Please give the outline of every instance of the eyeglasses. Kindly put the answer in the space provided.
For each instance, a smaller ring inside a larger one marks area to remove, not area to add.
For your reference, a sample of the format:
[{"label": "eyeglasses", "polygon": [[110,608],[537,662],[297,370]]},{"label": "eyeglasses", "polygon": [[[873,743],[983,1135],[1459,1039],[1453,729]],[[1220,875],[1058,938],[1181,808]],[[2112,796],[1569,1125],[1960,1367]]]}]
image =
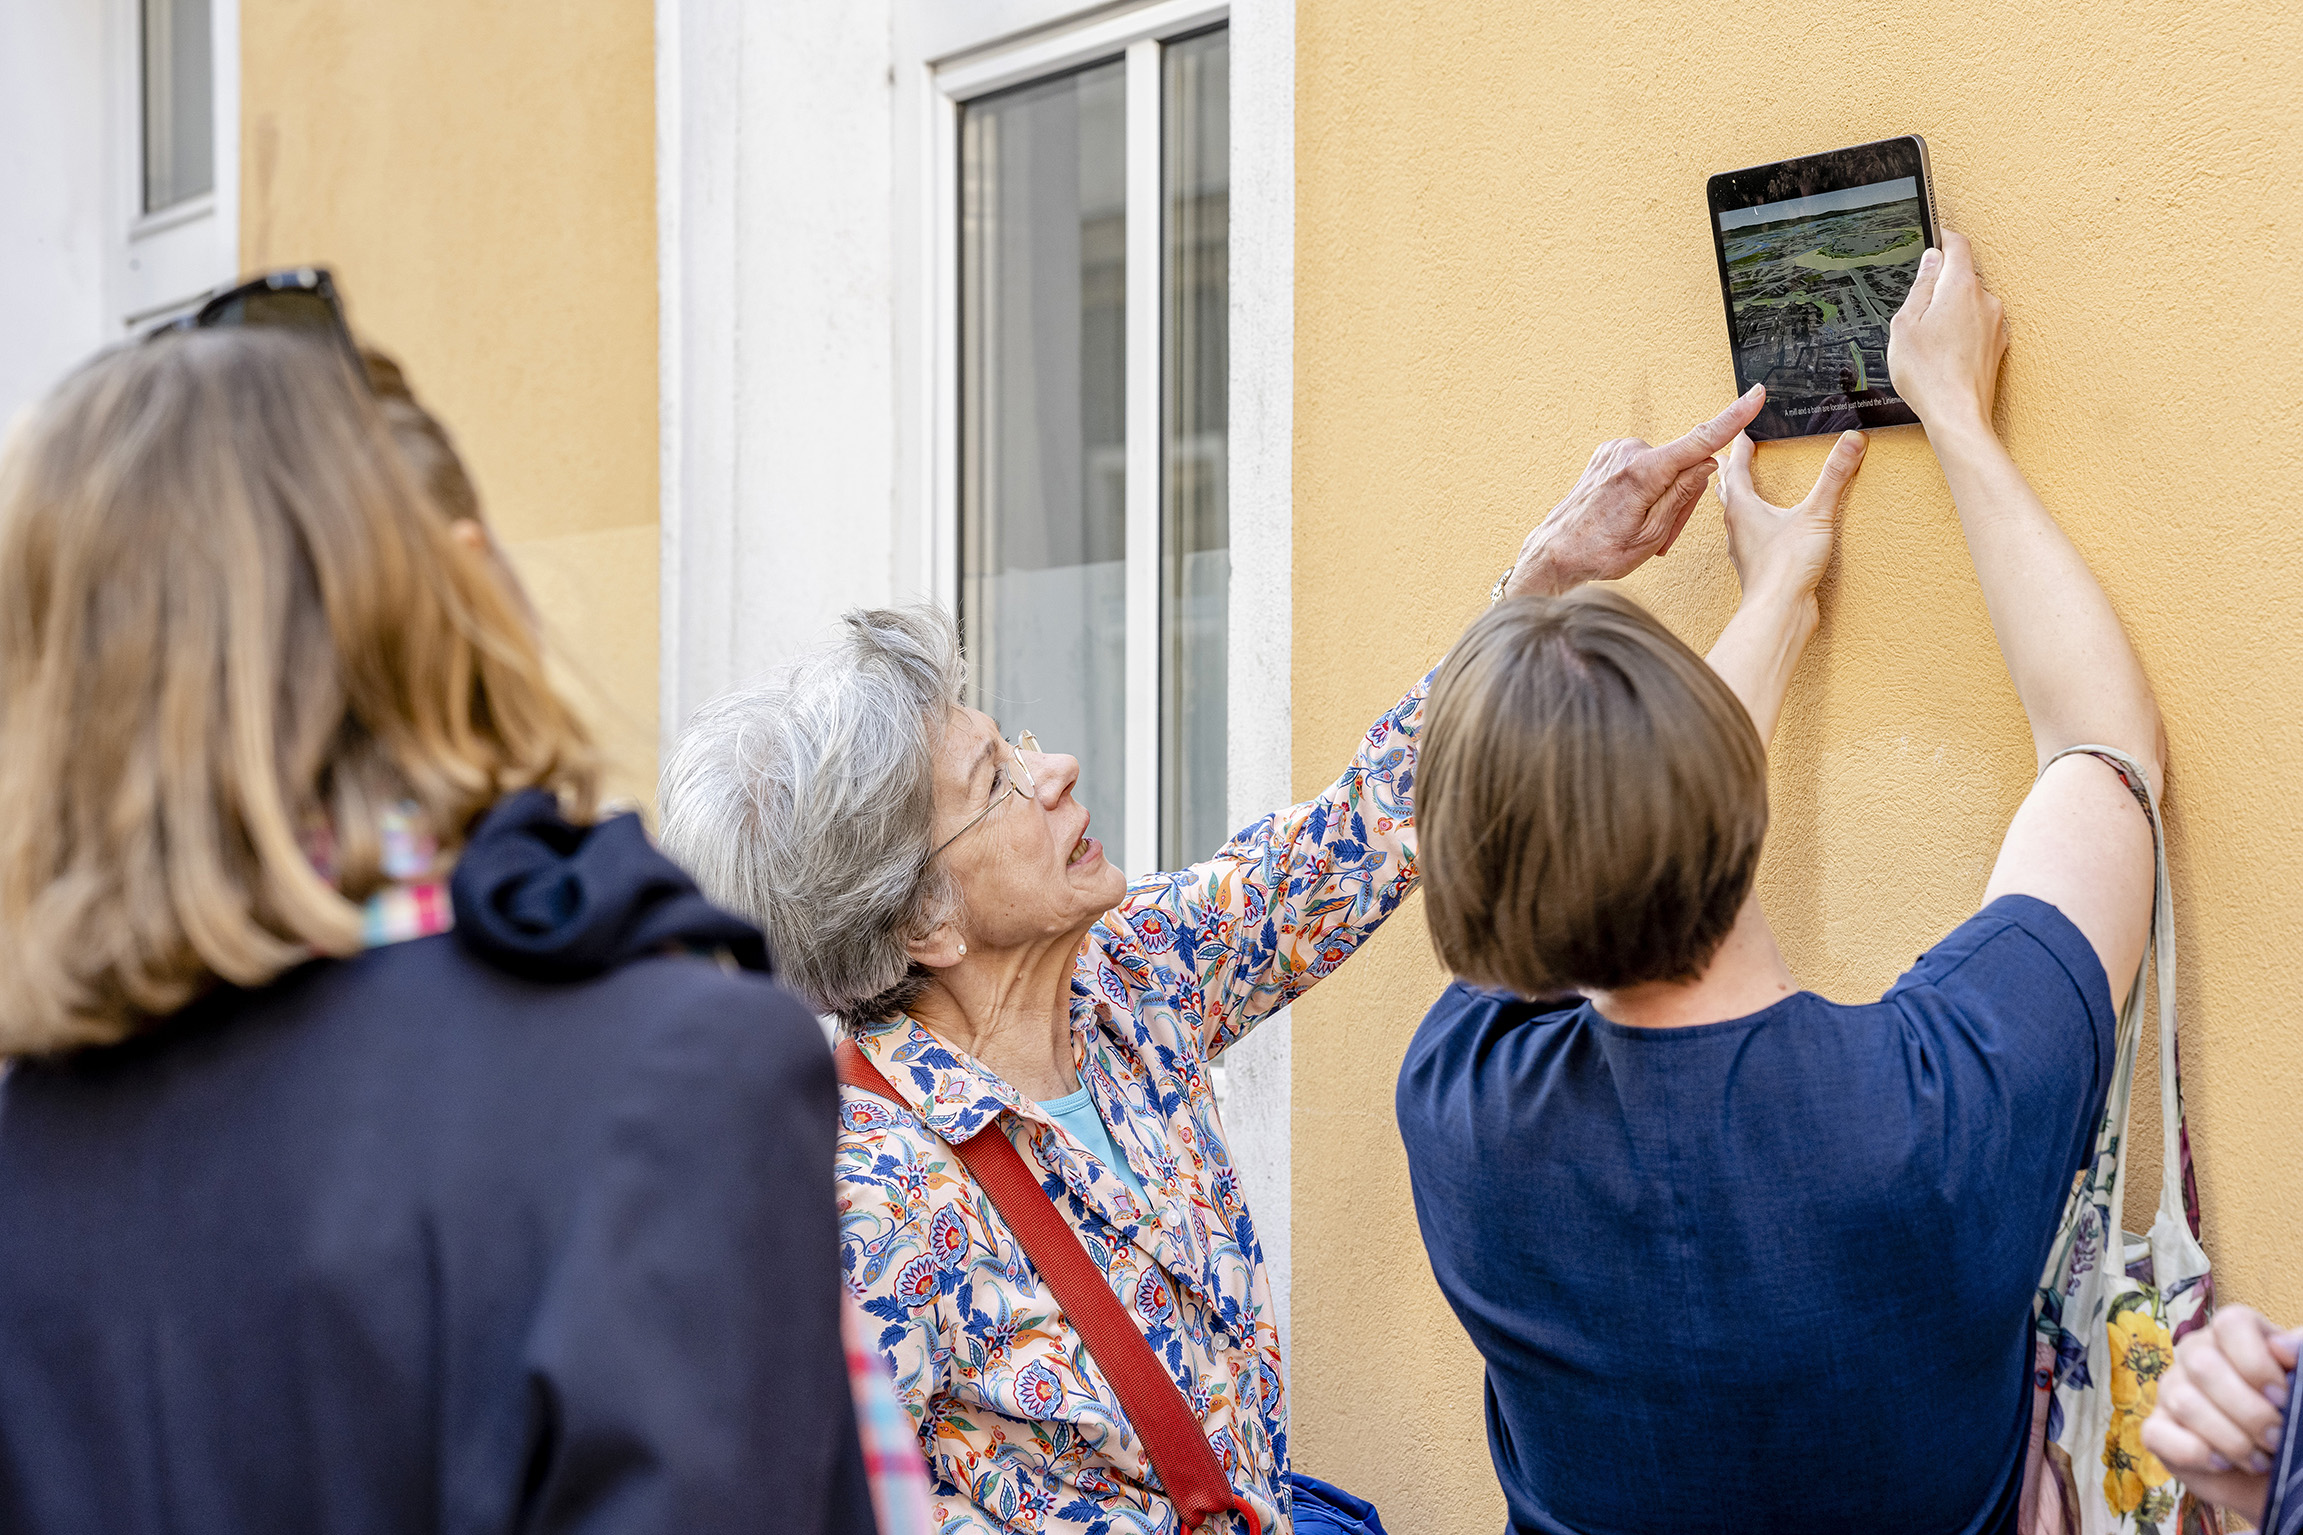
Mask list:
[{"label": "eyeglasses", "polygon": [[271,272],[215,292],[194,309],[146,332],[145,340],[180,331],[238,326],[266,326],[308,331],[338,346],[364,384],[367,378],[365,365],[351,335],[329,270],[309,267]]},{"label": "eyeglasses", "polygon": [[1002,742],[1007,748],[1015,773],[1006,786],[993,796],[988,804],[950,837],[931,851],[931,860],[980,823],[1012,795],[1036,799],[1036,782],[1021,755],[1025,750],[1039,755],[1042,749],[1031,731],[1020,731],[1014,743]]}]

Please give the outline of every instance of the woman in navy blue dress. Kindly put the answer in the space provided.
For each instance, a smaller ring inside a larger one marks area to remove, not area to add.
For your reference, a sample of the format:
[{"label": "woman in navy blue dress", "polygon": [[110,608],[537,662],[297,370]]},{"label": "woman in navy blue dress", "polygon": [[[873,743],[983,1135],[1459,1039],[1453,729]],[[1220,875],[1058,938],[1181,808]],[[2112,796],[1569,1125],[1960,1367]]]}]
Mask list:
[{"label": "woman in navy blue dress", "polygon": [[[2005,329],[1959,235],[1924,257],[1889,350],[1896,389],[1920,416],[1944,471],[2042,771],[2007,832],[1979,909],[1874,1002],[1841,1006],[1797,987],[1754,890],[1768,818],[1766,745],[1820,611],[1814,591],[1831,554],[1838,493],[1863,451],[1853,433],[1837,444],[1814,494],[1796,508],[1769,507],[1753,492],[1749,440],[1736,443],[1721,488],[1744,602],[1704,662],[1649,615],[1612,593],[1500,604],[1471,628],[1433,682],[1418,785],[1428,916],[1441,957],[1459,980],[1432,1009],[1407,1053],[1396,1095],[1420,1223],[1440,1285],[1484,1358],[1490,1447],[1516,1533],[1892,1530],[1915,1535],[1999,1535],[2015,1526],[2030,1413],[2031,1305],[2073,1174],[2085,1159],[2113,1064],[2114,998],[2137,971],[2152,907],[2154,841],[2131,780],[2162,775],[2161,724],[2149,685],[2105,595],[1999,442],[1990,422]],[[1882,862],[1864,883],[1891,888],[1905,872]]]}]

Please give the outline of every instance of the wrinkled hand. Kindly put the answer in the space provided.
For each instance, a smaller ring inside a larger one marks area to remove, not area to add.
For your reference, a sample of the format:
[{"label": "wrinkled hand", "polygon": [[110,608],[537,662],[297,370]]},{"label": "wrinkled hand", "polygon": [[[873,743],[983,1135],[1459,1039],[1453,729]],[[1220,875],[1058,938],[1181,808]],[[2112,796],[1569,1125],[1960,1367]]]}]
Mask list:
[{"label": "wrinkled hand", "polygon": [[1989,426],[1998,372],[2009,339],[2003,304],[1983,287],[1975,268],[1970,242],[1962,235],[1945,230],[1942,249],[1925,252],[1911,290],[1890,326],[1889,367],[1894,389],[1931,431],[1948,426]]},{"label": "wrinkled hand", "polygon": [[1750,474],[1755,445],[1740,432],[1732,445],[1720,487],[1730,557],[1747,601],[1775,599],[1810,602],[1831,556],[1842,495],[1863,460],[1868,442],[1861,432],[1847,431],[1835,443],[1807,497],[1791,507],[1778,507],[1758,496]]},{"label": "wrinkled hand", "polygon": [[1650,557],[1666,553],[1685,524],[1716,465],[1714,456],[1757,415],[1764,400],[1763,386],[1755,386],[1714,418],[1664,446],[1652,446],[1636,438],[1602,443],[1569,495],[1529,534],[1505,587],[1506,595],[1558,595],[1585,581],[1615,579],[1628,574]]},{"label": "wrinkled hand", "polygon": [[2278,1332],[2260,1312],[2232,1303],[2219,1308],[2209,1325],[2185,1337],[2176,1347],[2174,1361],[2158,1384],[2155,1410],[2142,1429],[2143,1445],[2196,1494],[2260,1521],[2287,1401],[2286,1375],[2297,1359],[2297,1334]]}]

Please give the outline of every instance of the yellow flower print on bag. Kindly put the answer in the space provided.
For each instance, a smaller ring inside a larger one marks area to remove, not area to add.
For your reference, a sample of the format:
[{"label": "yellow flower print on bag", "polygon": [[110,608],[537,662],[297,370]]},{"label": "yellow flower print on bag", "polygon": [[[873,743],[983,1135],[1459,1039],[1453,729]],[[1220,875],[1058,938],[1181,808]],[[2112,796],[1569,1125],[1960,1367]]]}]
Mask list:
[{"label": "yellow flower print on bag", "polygon": [[[2112,1304],[2107,1330],[2113,1414],[2104,1445],[2105,1499],[2115,1513],[2140,1512],[2145,1520],[2155,1522],[2163,1511],[2145,1506],[2162,1500],[2156,1490],[2170,1481],[2170,1474],[2156,1457],[2141,1446],[2141,1424],[2155,1407],[2158,1384],[2171,1362],[2173,1345],[2169,1330],[2153,1312],[2151,1291],[2133,1291],[2120,1295]],[[2172,1495],[2163,1498],[2172,1507]]]},{"label": "yellow flower print on bag", "polygon": [[2170,1481],[2170,1474],[2158,1459],[2141,1445],[2143,1415],[2122,1411],[2115,1414],[2105,1442],[2104,1455],[2106,1470],[2104,1485],[2105,1498],[2113,1511],[2120,1514],[2140,1512],[2145,1520],[2155,1522],[2173,1509],[2173,1495],[2160,1490]]},{"label": "yellow flower print on bag", "polygon": [[2158,1383],[2171,1362],[2173,1345],[2168,1328],[2148,1310],[2148,1295],[2140,1293],[2122,1297],[2113,1307],[2109,1330],[2109,1348],[2112,1370],[2111,1394],[2114,1405],[2122,1413],[2146,1418],[2155,1406]]}]

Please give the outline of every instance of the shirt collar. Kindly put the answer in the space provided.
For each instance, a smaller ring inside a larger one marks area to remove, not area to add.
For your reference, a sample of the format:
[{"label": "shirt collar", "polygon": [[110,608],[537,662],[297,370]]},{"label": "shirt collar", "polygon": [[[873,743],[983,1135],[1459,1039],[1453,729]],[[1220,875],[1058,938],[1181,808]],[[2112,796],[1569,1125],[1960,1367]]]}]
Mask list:
[{"label": "shirt collar", "polygon": [[[970,1054],[942,1040],[906,1014],[855,1036],[855,1041],[913,1114],[949,1144],[967,1140],[1006,1112],[1054,1131],[1053,1121],[1040,1108]],[[1212,1275],[1207,1233],[1190,1216],[1191,1185],[1187,1176],[1182,1199],[1171,1200],[1153,1192],[1157,1178],[1146,1176],[1147,1199],[1139,1205],[1114,1177],[1108,1191],[1072,1191],[1100,1211],[1116,1232],[1142,1243],[1164,1270],[1210,1305],[1218,1319],[1228,1317],[1219,1281]],[[1088,1033],[1114,1030],[1126,1016],[1104,996],[1074,992],[1072,1021],[1082,1083],[1094,1087],[1100,1078],[1115,1104],[1124,1096],[1105,1062],[1090,1059]],[[1122,1133],[1141,1139],[1132,1125]]]},{"label": "shirt collar", "polygon": [[928,1128],[948,1142],[966,1141],[1004,1111],[1036,1123],[1052,1123],[1041,1108],[968,1053],[938,1038],[907,1014],[854,1036],[859,1048]]}]

